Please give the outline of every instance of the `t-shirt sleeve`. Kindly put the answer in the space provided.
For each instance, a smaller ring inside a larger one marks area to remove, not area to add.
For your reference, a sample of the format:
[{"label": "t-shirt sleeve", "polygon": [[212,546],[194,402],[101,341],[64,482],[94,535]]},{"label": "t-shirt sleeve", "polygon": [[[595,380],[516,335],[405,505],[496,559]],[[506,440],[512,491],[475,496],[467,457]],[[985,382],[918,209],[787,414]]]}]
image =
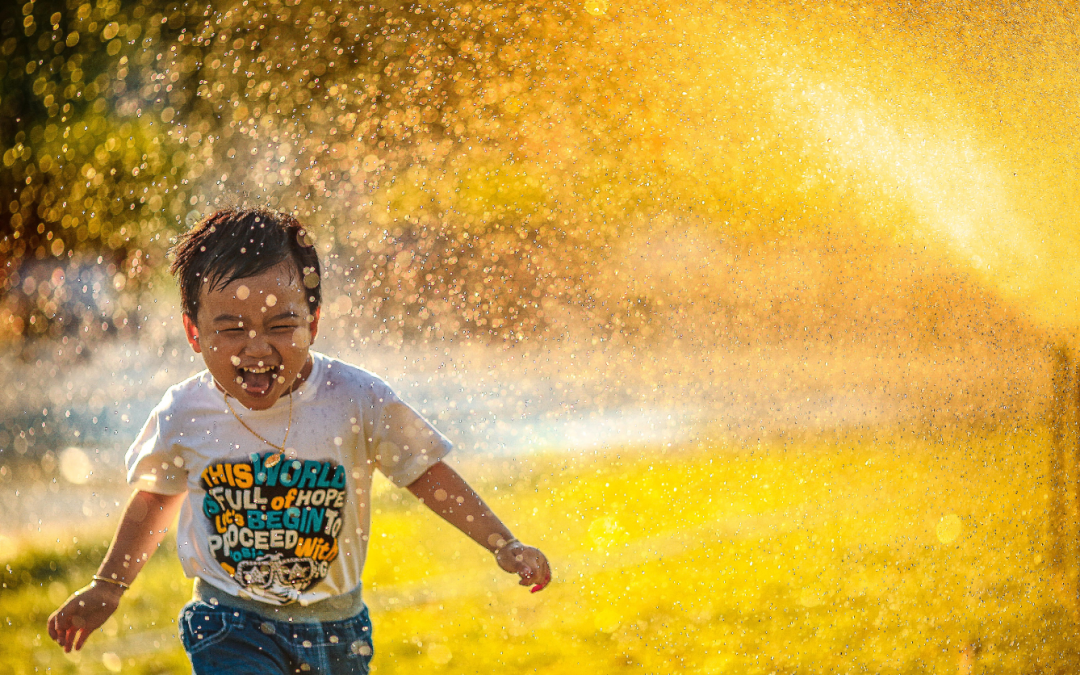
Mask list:
[{"label": "t-shirt sleeve", "polygon": [[370,448],[375,465],[393,483],[399,487],[409,486],[451,450],[453,444],[417,412],[404,402],[383,382],[375,387],[377,403],[374,407]]},{"label": "t-shirt sleeve", "polygon": [[170,391],[152,412],[136,439],[127,452],[126,459],[128,483],[138,490],[167,495],[180,494],[188,489],[187,484],[188,475],[179,448],[171,437],[170,431],[172,415],[172,392]]}]

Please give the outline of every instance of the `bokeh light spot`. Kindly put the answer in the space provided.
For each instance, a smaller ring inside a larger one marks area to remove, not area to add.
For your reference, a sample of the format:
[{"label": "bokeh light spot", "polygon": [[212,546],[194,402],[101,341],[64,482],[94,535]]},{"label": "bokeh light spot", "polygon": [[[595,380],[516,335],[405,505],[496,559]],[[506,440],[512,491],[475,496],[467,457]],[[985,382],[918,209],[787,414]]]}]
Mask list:
[{"label": "bokeh light spot", "polygon": [[943,543],[950,543],[956,540],[959,536],[962,530],[962,522],[958,515],[954,514],[949,514],[941,518],[936,527],[936,535],[939,541]]},{"label": "bokeh light spot", "polygon": [[598,16],[606,14],[609,6],[608,0],[587,0],[584,5],[587,12],[594,16]]},{"label": "bokeh light spot", "polygon": [[93,465],[88,455],[80,448],[72,446],[61,451],[59,458],[59,469],[62,477],[71,484],[81,485],[87,483],[93,470]]},{"label": "bokeh light spot", "polygon": [[430,659],[437,664],[444,665],[450,662],[453,656],[452,651],[444,644],[437,643],[429,646],[427,650],[427,654]]}]

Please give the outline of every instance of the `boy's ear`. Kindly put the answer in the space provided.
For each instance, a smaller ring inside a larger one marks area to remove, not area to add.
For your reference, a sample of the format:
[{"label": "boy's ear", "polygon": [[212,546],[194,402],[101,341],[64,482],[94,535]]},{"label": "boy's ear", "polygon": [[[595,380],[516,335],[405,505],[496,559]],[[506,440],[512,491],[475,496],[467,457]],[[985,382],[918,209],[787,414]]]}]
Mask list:
[{"label": "boy's ear", "polygon": [[193,319],[185,313],[182,316],[186,337],[193,350],[197,353],[201,353],[201,349],[199,341],[198,329]]},{"label": "boy's ear", "polygon": [[314,340],[317,334],[318,330],[318,326],[320,315],[321,307],[316,309],[312,320],[309,325],[310,325],[311,335],[312,340]]}]

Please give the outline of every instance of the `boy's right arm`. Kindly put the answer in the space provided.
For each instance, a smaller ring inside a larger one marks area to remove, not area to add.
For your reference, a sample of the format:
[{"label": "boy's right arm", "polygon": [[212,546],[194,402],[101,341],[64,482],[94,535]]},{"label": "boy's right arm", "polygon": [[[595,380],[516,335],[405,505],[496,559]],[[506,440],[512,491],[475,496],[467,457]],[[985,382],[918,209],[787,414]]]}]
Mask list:
[{"label": "boy's right arm", "polygon": [[[186,494],[166,495],[137,490],[132,495],[125,509],[112,543],[98,571],[98,576],[129,585],[164,538],[166,531]],[[81,649],[87,638],[109,618],[118,606],[124,587],[114,583],[94,581],[70,597],[48,620],[48,635],[67,651]]]}]

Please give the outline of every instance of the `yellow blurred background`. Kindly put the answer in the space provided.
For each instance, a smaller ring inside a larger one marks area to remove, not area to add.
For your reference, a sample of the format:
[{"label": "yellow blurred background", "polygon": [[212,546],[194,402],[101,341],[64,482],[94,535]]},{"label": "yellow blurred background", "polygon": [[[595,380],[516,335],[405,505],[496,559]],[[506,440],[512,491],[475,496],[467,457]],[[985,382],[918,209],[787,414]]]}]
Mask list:
[{"label": "yellow blurred background", "polygon": [[457,441],[462,465],[514,524],[551,550],[557,582],[540,596],[521,596],[482,558],[385,486],[378,498],[380,538],[368,572],[380,670],[460,671],[531,668],[543,672],[1070,672],[1076,669],[1075,539],[1057,539],[1049,518],[1063,503],[1075,531],[1074,456],[1055,465],[1050,449],[1076,436],[1053,423],[1055,345],[1069,346],[1080,318],[1072,251],[1079,242],[1076,10],[1054,2],[749,3],[541,2],[366,3],[232,0],[211,6],[165,0],[37,0],[0,9],[0,376],[0,501],[8,517],[0,526],[0,615],[18,636],[0,666],[18,672],[184,672],[172,622],[188,591],[171,555],[158,555],[121,615],[80,656],[64,657],[41,637],[44,617],[95,568],[124,489],[120,457],[162,390],[199,367],[182,339],[166,252],[174,235],[220,206],[263,205],[294,212],[310,226],[325,260],[322,350],[379,372]]}]

